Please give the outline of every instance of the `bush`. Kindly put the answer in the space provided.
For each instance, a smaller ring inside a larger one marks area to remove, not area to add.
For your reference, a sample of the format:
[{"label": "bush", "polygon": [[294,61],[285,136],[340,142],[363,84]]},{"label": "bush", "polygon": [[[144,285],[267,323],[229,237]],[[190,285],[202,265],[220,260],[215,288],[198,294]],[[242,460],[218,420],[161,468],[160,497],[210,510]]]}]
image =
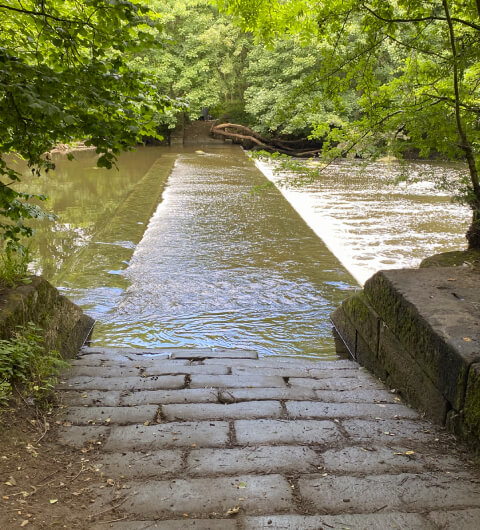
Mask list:
[{"label": "bush", "polygon": [[61,369],[69,365],[62,360],[58,351],[46,351],[40,328],[30,321],[25,327],[20,326],[11,340],[0,340],[0,404],[6,404],[15,387],[23,394],[30,395],[39,403],[45,402],[55,385]]}]

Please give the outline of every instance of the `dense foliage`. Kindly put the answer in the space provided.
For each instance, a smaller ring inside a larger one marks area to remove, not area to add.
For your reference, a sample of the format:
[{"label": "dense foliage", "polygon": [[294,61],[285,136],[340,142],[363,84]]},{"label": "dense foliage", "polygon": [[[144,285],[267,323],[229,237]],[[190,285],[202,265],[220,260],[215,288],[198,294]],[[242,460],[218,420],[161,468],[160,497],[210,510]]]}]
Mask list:
[{"label": "dense foliage", "polygon": [[43,215],[39,208],[28,203],[31,195],[15,191],[13,185],[20,177],[9,154],[14,153],[24,159],[33,172],[40,174],[41,167],[47,170],[53,166],[45,154],[57,144],[85,138],[87,145],[94,145],[99,154],[98,165],[111,168],[118,153],[135,145],[143,135],[156,135],[156,125],[152,116],[170,106],[170,101],[158,91],[154,80],[132,69],[127,61],[129,54],[154,45],[159,41],[155,18],[148,7],[144,7],[136,0],[1,0],[0,5],[0,114],[2,125],[0,129],[0,234],[10,247],[15,247],[22,236],[31,235],[31,230],[23,220]]},{"label": "dense foliage", "polygon": [[314,2],[303,0],[217,0],[220,7],[235,16],[242,27],[267,43],[294,37],[303,43],[324,45],[321,64],[310,76],[309,85],[315,92],[321,90],[326,98],[340,108],[344,105],[344,95],[354,90],[359,97],[357,116],[340,129],[325,121],[317,123],[313,135],[325,139],[325,155],[340,156],[354,152],[363,154],[375,145],[397,154],[414,147],[423,156],[434,150],[452,158],[465,157],[469,170],[462,191],[464,199],[473,209],[473,221],[467,236],[470,247],[480,248],[480,186],[478,177],[480,160],[480,0],[372,0],[368,2],[356,0],[333,0]]}]

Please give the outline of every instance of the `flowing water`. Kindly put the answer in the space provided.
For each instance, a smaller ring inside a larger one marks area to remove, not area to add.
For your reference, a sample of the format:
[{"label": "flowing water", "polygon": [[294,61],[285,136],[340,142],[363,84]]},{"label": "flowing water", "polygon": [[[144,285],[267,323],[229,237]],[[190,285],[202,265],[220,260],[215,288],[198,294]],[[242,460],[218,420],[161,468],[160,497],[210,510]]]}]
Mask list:
[{"label": "flowing water", "polygon": [[[207,147],[204,152],[186,148],[148,147],[121,156],[118,170],[109,171],[95,168],[96,155],[92,151],[79,152],[75,162],[67,162],[62,154],[57,157],[57,170],[47,178],[29,180],[29,187],[50,195],[50,208],[60,216],[56,222],[40,226],[34,241],[34,267],[97,320],[92,341],[107,346],[253,347],[262,354],[299,355],[335,359],[329,314],[358,284],[345,265],[360,282],[363,278],[352,264],[367,263],[368,271],[390,259],[395,264],[395,246],[410,250],[406,262],[432,252],[423,243],[448,239],[444,249],[455,248],[464,228],[459,210],[450,210],[446,197],[421,192],[421,217],[409,203],[412,194],[398,188],[384,189],[382,180],[375,184],[370,175],[362,182],[359,172],[344,170],[342,183],[337,175],[298,190],[281,190],[306,219],[310,227],[276,187],[266,187],[267,179],[237,146]],[[430,226],[428,236],[413,227],[415,215],[419,226]],[[320,234],[340,257],[344,266],[316,234]],[[447,235],[447,218],[453,219],[454,231]],[[272,179],[271,167],[263,166],[262,170]],[[348,252],[355,258],[349,262],[341,252]],[[389,223],[379,220],[384,210]],[[388,212],[393,199],[395,216]],[[444,218],[434,217],[440,209]]]}]

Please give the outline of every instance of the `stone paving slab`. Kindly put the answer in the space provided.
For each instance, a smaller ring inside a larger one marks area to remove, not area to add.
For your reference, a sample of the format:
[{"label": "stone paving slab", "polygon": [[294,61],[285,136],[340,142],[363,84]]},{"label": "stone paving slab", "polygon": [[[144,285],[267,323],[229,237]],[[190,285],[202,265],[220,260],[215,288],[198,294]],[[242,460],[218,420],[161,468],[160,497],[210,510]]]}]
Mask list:
[{"label": "stone paving slab", "polygon": [[299,367],[234,367],[232,369],[232,375],[247,375],[245,376],[255,375],[272,376],[294,378],[313,378],[317,379],[332,378],[359,378],[359,369],[329,370],[307,369]]},{"label": "stone paving slab", "polygon": [[368,418],[383,419],[406,418],[417,418],[420,416],[416,412],[404,405],[390,404],[346,403],[331,403],[311,402],[291,401],[286,404],[287,411],[290,416],[296,418]]},{"label": "stone paving slab", "polygon": [[206,350],[200,351],[184,350],[186,351],[172,353],[171,358],[174,359],[257,359],[258,355],[255,351],[241,350],[220,350],[212,351]]},{"label": "stone paving slab", "polygon": [[334,444],[344,439],[336,424],[332,421],[298,420],[297,421],[267,420],[239,420],[235,422],[236,439],[238,443],[248,445],[254,444],[263,445],[268,444],[272,445],[285,444]]},{"label": "stone paving slab", "polygon": [[318,471],[321,459],[315,451],[308,447],[302,446],[261,446],[259,447],[249,447],[238,449],[206,449],[194,450],[189,453],[187,461],[188,473],[194,476],[200,475],[254,473],[302,473]]},{"label": "stone paving slab", "polygon": [[479,530],[480,522],[480,509],[464,509],[466,510],[430,512],[427,517],[435,524],[437,529]]},{"label": "stone paving slab", "polygon": [[286,384],[283,378],[274,376],[250,376],[240,376],[228,375],[224,376],[202,375],[194,375],[191,377],[190,388],[242,388],[265,387],[285,387]]},{"label": "stone paving slab", "polygon": [[[226,515],[229,510],[240,507],[239,513],[247,513],[258,514],[266,511],[274,513],[294,509],[294,504],[291,486],[283,476],[277,474],[264,476],[248,475],[229,477],[201,479],[178,479],[171,481],[151,481],[132,483],[132,491],[123,506],[129,512],[136,515],[148,516],[171,515],[182,516],[185,512],[192,516],[199,514]],[[188,506],[189,512],[185,511]]]},{"label": "stone paving slab", "polygon": [[[238,525],[236,519],[188,519],[184,516],[181,520],[137,520],[116,522],[114,526],[115,530],[238,530]],[[102,524],[98,524],[88,528],[91,530],[104,530],[113,526]]]},{"label": "stone paving slab", "polygon": [[269,357],[262,357],[254,360],[236,359],[205,359],[203,362],[204,365],[223,365],[233,367],[238,367],[257,368],[261,367],[284,368],[301,368],[307,370],[313,369],[324,370],[355,369],[360,369],[359,365],[353,361],[349,360],[339,360],[334,362],[330,361],[320,361],[317,359],[290,357],[273,356]]},{"label": "stone paving slab", "polygon": [[108,477],[117,478],[141,479],[142,478],[163,478],[176,473],[180,473],[183,465],[183,455],[181,450],[163,450],[151,452],[129,452],[105,454],[100,462],[95,463],[97,469],[102,472]]},{"label": "stone paving slab", "polygon": [[90,406],[119,406],[121,399],[121,391],[100,391],[96,390],[80,391],[79,390],[75,391],[63,391],[60,396],[62,403],[71,406],[83,407]]},{"label": "stone paving slab", "polygon": [[401,443],[410,441],[428,443],[439,441],[439,431],[431,427],[427,422],[407,420],[373,420],[347,419],[342,421],[342,426],[348,436],[357,442],[363,442],[367,443],[373,440],[383,443]]},{"label": "stone paving slab", "polygon": [[169,423],[147,426],[141,425],[118,427],[112,427],[111,431],[105,446],[105,451],[152,450],[158,448],[183,447],[220,447],[227,444],[229,437],[229,424],[225,422],[199,422]]},{"label": "stone paving slab", "polygon": [[325,390],[342,391],[347,390],[352,391],[369,389],[370,390],[374,390],[378,389],[378,383],[366,380],[361,380],[351,377],[353,378],[339,378],[335,379],[331,378],[318,379],[302,378],[289,378],[288,382],[291,387],[299,386],[303,388],[308,388],[314,390]]},{"label": "stone paving slab", "polygon": [[305,389],[298,387],[288,388],[284,387],[266,388],[262,387],[260,388],[239,388],[221,389],[218,394],[218,399],[224,403],[234,403],[240,401],[280,400],[313,400],[317,398],[314,391],[310,389]]},{"label": "stone paving slab", "polygon": [[146,421],[152,422],[156,420],[158,412],[158,407],[154,405],[146,405],[135,407],[70,407],[67,413],[61,416],[62,420],[70,422],[74,425],[103,424],[117,424],[122,425],[136,423],[143,423]]},{"label": "stone paving slab", "polygon": [[327,403],[391,403],[400,402],[399,398],[387,390],[363,389],[360,388],[353,391],[347,390],[315,390],[315,396],[317,401]]},{"label": "stone paving slab", "polygon": [[205,404],[184,404],[164,405],[162,408],[162,416],[168,421],[186,420],[195,421],[199,421],[207,419],[234,419],[257,418],[279,418],[282,414],[282,409],[281,404],[277,401],[252,401],[244,403],[222,404],[207,403]]},{"label": "stone paving slab", "polygon": [[435,471],[458,471],[461,466],[457,457],[439,454],[431,454],[427,448],[422,451],[413,451],[410,445],[402,445],[382,446],[378,445],[365,447],[356,446],[327,450],[321,454],[321,466],[324,471],[330,473],[353,473],[378,474]]},{"label": "stone paving slab", "polygon": [[192,389],[191,388],[178,390],[159,390],[139,391],[122,395],[120,399],[122,405],[129,406],[147,404],[164,404],[187,403],[205,403],[207,402],[218,403],[218,391],[211,389]]},{"label": "stone paving slab", "polygon": [[387,512],[400,510],[413,511],[460,508],[464,506],[480,507],[480,483],[473,483],[454,473],[423,473],[423,475],[402,473],[397,475],[375,475],[363,477],[330,475],[314,477],[303,476],[298,482],[300,493],[306,500],[314,504],[316,508],[332,514],[345,513],[370,513],[382,510]]},{"label": "stone paving slab", "polygon": [[241,526],[242,530],[264,530],[268,529],[281,530],[328,530],[332,529],[339,530],[385,530],[389,529],[414,530],[435,530],[435,527],[426,518],[419,514],[411,513],[400,513],[399,512],[386,514],[362,514],[334,516],[325,515],[319,516],[283,515],[256,517],[247,517]]},{"label": "stone paving slab", "polygon": [[[469,462],[470,457],[452,437],[419,416],[369,374],[351,360],[329,362],[286,357],[255,358],[252,352],[172,348],[154,351],[95,348],[83,351],[59,386],[61,409],[60,443],[81,447],[101,449],[98,459],[87,459],[104,477],[113,479],[116,487],[99,489],[93,511],[105,513],[105,522],[90,523],[89,529],[139,530],[143,528],[219,530],[267,528],[305,530],[352,529],[467,530],[480,528],[480,471]],[[111,511],[121,501],[121,507]]]},{"label": "stone paving slab", "polygon": [[65,382],[58,385],[58,389],[77,389],[88,390],[92,389],[99,390],[132,390],[161,389],[174,389],[183,387],[185,384],[185,376],[157,376],[148,378],[136,377],[126,377],[122,378],[112,377],[74,377]]}]

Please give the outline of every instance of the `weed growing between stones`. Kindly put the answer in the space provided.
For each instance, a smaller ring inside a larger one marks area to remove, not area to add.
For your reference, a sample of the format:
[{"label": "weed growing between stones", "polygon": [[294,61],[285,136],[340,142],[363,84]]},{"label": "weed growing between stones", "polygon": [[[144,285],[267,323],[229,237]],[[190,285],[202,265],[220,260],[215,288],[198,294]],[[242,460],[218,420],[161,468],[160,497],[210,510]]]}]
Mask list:
[{"label": "weed growing between stones", "polygon": [[58,375],[61,369],[69,365],[61,359],[59,352],[45,348],[40,328],[30,321],[26,326],[19,326],[17,331],[10,340],[0,340],[0,405],[5,405],[16,388],[22,396],[28,396],[37,404],[42,405],[46,404],[57,380]]}]

